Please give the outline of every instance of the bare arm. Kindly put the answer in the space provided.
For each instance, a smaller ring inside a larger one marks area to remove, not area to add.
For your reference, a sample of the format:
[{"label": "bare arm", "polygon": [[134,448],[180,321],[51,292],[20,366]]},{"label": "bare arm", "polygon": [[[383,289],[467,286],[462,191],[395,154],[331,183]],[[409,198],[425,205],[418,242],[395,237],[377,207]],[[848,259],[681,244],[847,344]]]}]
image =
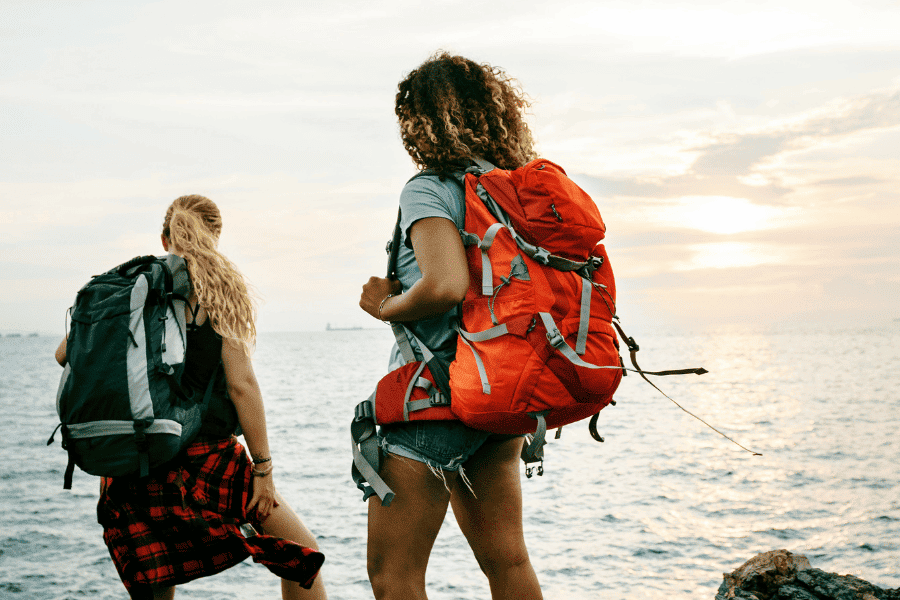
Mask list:
[{"label": "bare arm", "polygon": [[[222,359],[225,369],[226,381],[229,394],[235,406],[243,434],[251,456],[255,461],[271,457],[267,435],[265,412],[261,392],[250,359],[241,343],[234,340],[224,339],[222,347]],[[248,511],[256,507],[261,520],[265,519],[276,504],[273,476],[270,472],[267,476],[254,478],[253,495],[248,505]],[[258,471],[265,471],[271,468],[272,462],[260,463]]]},{"label": "bare arm", "polygon": [[[371,315],[389,321],[411,321],[440,315],[448,311],[465,297],[469,282],[469,274],[463,245],[458,230],[452,221],[441,217],[428,217],[415,222],[410,229],[410,237],[422,277],[404,294],[390,298],[381,303],[389,293],[397,293],[400,289],[399,282],[373,276],[363,287],[360,306]],[[381,305],[381,315],[377,314]]]},{"label": "bare arm", "polygon": [[67,363],[67,335],[61,342],[55,352],[55,357],[56,361],[61,365],[59,366],[65,367]]}]

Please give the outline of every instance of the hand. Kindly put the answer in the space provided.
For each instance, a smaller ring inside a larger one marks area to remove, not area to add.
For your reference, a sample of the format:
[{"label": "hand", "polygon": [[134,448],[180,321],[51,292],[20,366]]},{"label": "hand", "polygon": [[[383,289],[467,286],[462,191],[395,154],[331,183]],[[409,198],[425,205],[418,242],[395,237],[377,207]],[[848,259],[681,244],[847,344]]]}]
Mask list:
[{"label": "hand", "polygon": [[273,474],[271,473],[263,477],[254,476],[252,484],[252,496],[247,505],[247,512],[250,513],[255,509],[259,520],[261,523],[265,521],[275,507],[279,506],[277,499],[273,478]]},{"label": "hand", "polygon": [[399,294],[402,290],[402,284],[397,280],[375,277],[370,277],[369,281],[363,286],[360,302],[360,307],[369,314],[375,318],[382,319],[383,315],[379,315],[379,308],[381,304],[389,294]]}]

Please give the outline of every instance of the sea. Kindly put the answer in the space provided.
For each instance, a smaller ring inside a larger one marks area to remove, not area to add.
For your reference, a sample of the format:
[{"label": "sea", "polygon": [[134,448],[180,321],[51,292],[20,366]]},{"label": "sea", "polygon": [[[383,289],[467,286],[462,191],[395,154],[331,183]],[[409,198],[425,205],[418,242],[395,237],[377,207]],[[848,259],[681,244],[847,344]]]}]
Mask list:
[{"label": "sea", "polygon": [[[602,410],[598,425],[605,443],[593,441],[584,422],[569,425],[547,445],[543,476],[523,477],[524,527],[531,558],[547,599],[713,600],[722,577],[759,553],[781,548],[806,556],[815,568],[857,576],[885,588],[900,588],[900,322],[879,327],[778,329],[725,328],[687,333],[657,332],[642,334],[639,362],[646,370],[705,366],[709,374],[657,378],[653,381],[685,411],[633,374],[623,380],[614,405]],[[261,334],[253,362],[265,399],[276,486],[316,536],[327,558],[322,573],[331,598],[353,600],[373,597],[366,577],[366,506],[350,478],[351,456],[349,425],[355,404],[369,395],[386,368],[392,333],[385,327],[379,329]],[[59,443],[45,443],[58,422],[54,397],[61,370],[52,358],[58,337],[0,337],[0,597],[4,600],[125,599],[126,595],[104,545],[96,518],[98,479],[76,470],[72,491],[61,489],[66,456]],[[489,599],[488,585],[449,512],[428,563],[427,584],[431,600]],[[223,573],[178,587],[179,599],[256,599],[279,597],[279,581],[263,567],[247,561]],[[685,412],[690,411],[740,444],[762,455],[753,456]]]}]

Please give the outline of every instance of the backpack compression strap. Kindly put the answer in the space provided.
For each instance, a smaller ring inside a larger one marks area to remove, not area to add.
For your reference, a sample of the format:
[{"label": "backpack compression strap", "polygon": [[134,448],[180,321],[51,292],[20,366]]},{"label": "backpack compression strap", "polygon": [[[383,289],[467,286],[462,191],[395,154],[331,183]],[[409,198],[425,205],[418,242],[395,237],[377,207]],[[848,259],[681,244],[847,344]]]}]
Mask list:
[{"label": "backpack compression strap", "polygon": [[363,502],[374,494],[380,498],[383,506],[390,506],[395,494],[378,474],[380,467],[380,450],[377,439],[374,406],[376,391],[365,401],[360,403],[356,406],[354,418],[351,424],[351,442],[353,458],[351,475],[358,488],[363,492]]}]

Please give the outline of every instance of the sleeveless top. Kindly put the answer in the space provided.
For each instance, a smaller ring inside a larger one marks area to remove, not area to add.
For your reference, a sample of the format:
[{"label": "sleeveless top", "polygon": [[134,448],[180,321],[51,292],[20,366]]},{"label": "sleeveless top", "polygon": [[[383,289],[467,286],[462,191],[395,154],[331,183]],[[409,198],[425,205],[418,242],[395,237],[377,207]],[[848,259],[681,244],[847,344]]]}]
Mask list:
[{"label": "sleeveless top", "polygon": [[216,380],[213,385],[209,408],[198,436],[212,438],[228,437],[241,434],[235,406],[228,395],[224,369],[221,365],[222,338],[213,328],[208,318],[200,325],[196,325],[198,306],[191,309],[193,318],[187,325],[187,346],[185,360],[185,370],[181,382],[194,394],[203,395],[211,377],[215,374]]}]

